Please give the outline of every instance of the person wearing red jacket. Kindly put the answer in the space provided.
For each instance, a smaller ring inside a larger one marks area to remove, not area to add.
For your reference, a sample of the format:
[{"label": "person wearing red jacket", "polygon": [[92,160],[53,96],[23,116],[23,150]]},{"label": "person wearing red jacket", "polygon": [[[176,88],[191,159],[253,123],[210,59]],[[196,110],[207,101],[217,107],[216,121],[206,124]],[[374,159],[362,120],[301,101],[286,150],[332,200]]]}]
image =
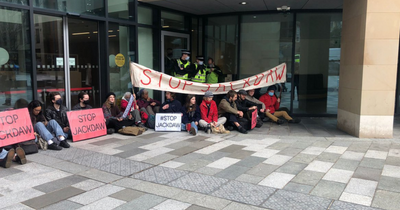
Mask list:
[{"label": "person wearing red jacket", "polygon": [[278,124],[282,124],[285,122],[282,120],[278,118],[283,116],[289,123],[298,123],[302,120],[298,119],[294,119],[290,117],[286,111],[276,111],[279,109],[280,103],[280,98],[275,97],[275,86],[270,86],[265,94],[261,96],[259,100],[265,104],[265,110],[262,111],[264,111],[266,116],[272,120],[274,122]]},{"label": "person wearing red jacket", "polygon": [[211,91],[207,91],[204,96],[201,104],[200,105],[201,119],[199,122],[200,127],[205,128],[206,128],[206,132],[208,131],[207,129],[212,127],[211,126],[215,127],[219,127],[220,125],[224,125],[227,119],[224,117],[218,117],[218,109],[216,103],[213,99],[213,94]]},{"label": "person wearing red jacket", "polygon": [[142,124],[141,114],[139,110],[139,106],[136,103],[136,98],[135,94],[129,93],[131,92],[126,92],[123,97],[121,101],[121,111],[122,113],[125,112],[125,111],[128,106],[130,99],[130,97],[133,97],[133,100],[130,109],[129,115],[132,115],[131,120],[133,120],[137,126],[144,128],[145,127],[143,123]]}]

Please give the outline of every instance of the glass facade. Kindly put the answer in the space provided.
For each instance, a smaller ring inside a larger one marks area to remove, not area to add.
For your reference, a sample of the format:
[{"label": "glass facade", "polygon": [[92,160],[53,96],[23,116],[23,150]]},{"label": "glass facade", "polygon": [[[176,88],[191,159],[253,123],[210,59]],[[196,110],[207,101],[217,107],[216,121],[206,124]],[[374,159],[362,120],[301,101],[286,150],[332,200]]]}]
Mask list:
[{"label": "glass facade", "polygon": [[[104,0],[33,0],[35,8],[36,7],[48,9],[52,9],[78,15],[84,14],[91,15],[103,16],[105,15],[104,10]],[[115,1],[119,2],[117,0],[113,0],[113,2]]]},{"label": "glass facade", "polygon": [[14,3],[17,4],[28,5],[28,2],[30,1],[26,0],[0,0],[0,2]]},{"label": "glass facade", "polygon": [[108,1],[108,16],[112,18],[129,19],[133,20],[134,18],[134,7],[135,1],[133,0],[111,0],[113,1]]},{"label": "glass facade", "polygon": [[31,46],[30,41],[31,35],[29,27],[28,11],[15,9],[6,8],[0,6],[0,109],[4,109],[12,107],[19,108],[17,102],[21,99],[28,101],[33,99],[32,90],[31,73],[32,69],[31,62]]},{"label": "glass facade", "polygon": [[138,7],[138,23],[142,24],[146,24],[149,25],[153,24],[152,9],[147,7],[139,6]]},{"label": "glass facade", "polygon": [[187,30],[187,25],[185,21],[185,17],[184,16],[180,14],[163,11],[161,11],[161,25],[163,29],[170,29],[183,30]]}]

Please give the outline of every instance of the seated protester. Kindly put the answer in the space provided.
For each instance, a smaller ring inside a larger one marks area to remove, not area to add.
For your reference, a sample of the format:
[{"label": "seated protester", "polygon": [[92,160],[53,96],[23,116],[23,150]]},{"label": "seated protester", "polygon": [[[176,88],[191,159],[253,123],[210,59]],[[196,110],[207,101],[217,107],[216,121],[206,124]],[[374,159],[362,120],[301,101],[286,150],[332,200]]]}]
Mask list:
[{"label": "seated protester", "polygon": [[261,105],[262,106],[257,108],[259,108],[259,111],[264,110],[265,110],[265,104],[257,99],[258,98],[254,97],[255,91],[254,89],[250,90],[249,91],[248,89],[247,94],[245,98],[249,101],[253,102],[253,103]]},{"label": "seated protester", "polygon": [[[259,105],[246,99],[247,93],[244,89],[242,89],[238,91],[238,95],[237,106],[238,110],[242,111],[244,113],[244,117],[250,121],[251,123],[252,119],[252,111],[258,109],[262,107],[262,105]],[[261,127],[262,125],[263,124],[261,119],[257,119],[257,123],[256,127]],[[250,125],[251,126],[249,123],[249,128],[246,129],[250,129]]]},{"label": "seated protester", "polygon": [[161,106],[160,113],[181,113],[181,107],[182,107],[181,103],[177,100],[175,100],[175,93],[166,91],[166,99],[167,99]]},{"label": "seated protester", "polygon": [[125,118],[127,119],[123,119],[123,112],[120,111],[118,107],[115,103],[115,93],[111,92],[107,94],[107,99],[104,103],[102,107],[104,115],[105,121],[106,119],[107,133],[110,134],[116,132],[126,126],[134,126],[135,124],[136,123],[132,120],[132,115],[130,114]]},{"label": "seated protester", "polygon": [[198,106],[196,104],[196,99],[195,95],[188,95],[186,99],[186,102],[184,106],[183,105],[181,110],[182,116],[182,131],[186,131],[187,129],[188,124],[190,124],[190,134],[196,135],[198,131],[198,127],[200,118],[200,110]]},{"label": "seated protester", "polygon": [[237,98],[237,93],[231,89],[224,98],[223,98],[218,106],[218,113],[220,117],[223,116],[227,118],[228,124],[230,126],[235,126],[238,131],[242,133],[247,134],[247,130],[243,126],[248,124],[248,120],[244,118],[244,114],[243,112],[238,110],[236,102]]},{"label": "seated protester", "polygon": [[42,112],[42,104],[39,100],[34,100],[28,104],[28,109],[33,127],[34,125],[35,137],[38,133],[48,144],[48,149],[53,150],[60,150],[63,148],[69,148],[70,146],[66,140],[64,133],[61,127],[54,119],[47,121]]},{"label": "seated protester", "polygon": [[138,105],[140,110],[144,112],[148,115],[156,115],[154,114],[160,112],[160,107],[161,103],[158,101],[150,98],[146,89],[141,89],[138,93],[137,97],[138,97],[137,101],[137,105]]},{"label": "seated protester", "polygon": [[72,109],[73,110],[79,110],[92,109],[92,106],[89,105],[89,94],[85,92],[80,92],[78,95],[78,97],[79,103],[75,105]]},{"label": "seated protester", "polygon": [[11,166],[11,162],[16,162],[20,164],[24,164],[27,162],[25,154],[25,151],[19,146],[14,149],[15,148],[11,148],[7,151],[5,148],[1,148],[0,146],[0,166],[5,168],[9,168]]},{"label": "seated protester", "polygon": [[[226,117],[218,117],[218,109],[216,103],[213,99],[213,94],[211,91],[207,91],[200,106],[201,118],[199,122],[200,127],[206,128],[206,132],[211,132],[211,126],[215,127],[216,128],[224,125],[226,121]],[[224,133],[229,133],[229,131],[225,131]]]},{"label": "seated protester", "polygon": [[302,120],[298,119],[294,119],[290,117],[286,111],[276,111],[279,109],[280,103],[280,98],[275,97],[275,86],[270,86],[265,94],[260,97],[260,101],[264,103],[266,108],[265,113],[265,115],[269,118],[274,122],[278,124],[280,124],[284,123],[284,121],[280,119],[278,118],[282,116],[290,123],[298,123]]},{"label": "seated protester", "polygon": [[47,121],[54,120],[60,125],[64,133],[64,137],[67,138],[72,136],[66,112],[68,111],[67,107],[64,106],[62,98],[59,92],[52,92],[51,94],[50,92],[50,97],[52,104],[52,105],[47,107],[46,112],[46,117]]},{"label": "seated protester", "polygon": [[131,97],[133,97],[133,100],[131,105],[130,106],[130,115],[133,117],[130,119],[134,121],[136,126],[144,128],[145,127],[143,123],[141,121],[141,115],[139,110],[139,106],[136,103],[136,98],[135,94],[131,94],[130,92],[126,92],[123,97],[121,101],[121,112],[125,112],[126,108],[127,108]]}]

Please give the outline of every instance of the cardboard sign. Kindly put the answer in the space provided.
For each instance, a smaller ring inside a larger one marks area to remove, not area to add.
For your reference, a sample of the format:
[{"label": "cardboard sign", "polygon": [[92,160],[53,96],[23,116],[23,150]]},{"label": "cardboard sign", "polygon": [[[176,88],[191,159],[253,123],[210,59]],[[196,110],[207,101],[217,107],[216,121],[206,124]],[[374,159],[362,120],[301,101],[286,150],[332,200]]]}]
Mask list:
[{"label": "cardboard sign", "polygon": [[26,141],[31,140],[35,138],[34,133],[34,129],[32,125],[29,113],[27,107],[22,109],[12,110],[10,111],[0,112],[0,147],[6,146]]},{"label": "cardboard sign", "polygon": [[155,131],[181,131],[181,113],[156,113],[155,126]]},{"label": "cardboard sign", "polygon": [[251,124],[251,129],[254,129],[257,123],[257,114],[258,112],[256,108],[252,113]]},{"label": "cardboard sign", "polygon": [[215,84],[200,83],[183,80],[170,76],[135,63],[131,62],[130,67],[130,72],[132,84],[135,87],[157,90],[175,92],[187,94],[191,94],[204,95],[205,91],[210,91],[214,94],[224,94],[231,90],[237,91],[241,89],[247,90],[252,89],[260,88],[273,85],[277,83],[284,83],[286,80],[286,64],[284,63],[269,70],[259,74],[243,79],[235,81]]},{"label": "cardboard sign", "polygon": [[67,112],[68,119],[73,139],[74,142],[105,135],[107,134],[107,130],[102,109],[98,108],[96,109],[80,110]]}]

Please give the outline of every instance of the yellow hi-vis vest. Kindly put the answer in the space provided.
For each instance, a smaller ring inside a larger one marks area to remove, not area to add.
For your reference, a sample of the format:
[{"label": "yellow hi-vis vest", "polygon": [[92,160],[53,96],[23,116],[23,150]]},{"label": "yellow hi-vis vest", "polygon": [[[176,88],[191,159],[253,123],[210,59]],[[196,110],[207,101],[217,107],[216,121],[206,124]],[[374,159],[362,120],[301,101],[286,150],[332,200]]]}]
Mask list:
[{"label": "yellow hi-vis vest", "polygon": [[[200,70],[199,70],[196,75],[192,78],[192,81],[200,83],[205,83],[206,81],[206,73],[208,70],[209,69],[205,68],[202,74]],[[196,71],[198,66],[198,65],[199,64],[195,63]],[[205,66],[204,63],[203,65]]]},{"label": "yellow hi-vis vest", "polygon": [[[174,76],[179,79],[185,80],[189,80],[189,74],[187,73],[184,75],[176,74],[178,73],[174,72]],[[189,60],[186,64],[184,64],[182,63],[180,59],[177,59],[177,62],[180,69],[182,64],[183,64],[185,69],[186,68],[191,65],[190,64]]]}]

